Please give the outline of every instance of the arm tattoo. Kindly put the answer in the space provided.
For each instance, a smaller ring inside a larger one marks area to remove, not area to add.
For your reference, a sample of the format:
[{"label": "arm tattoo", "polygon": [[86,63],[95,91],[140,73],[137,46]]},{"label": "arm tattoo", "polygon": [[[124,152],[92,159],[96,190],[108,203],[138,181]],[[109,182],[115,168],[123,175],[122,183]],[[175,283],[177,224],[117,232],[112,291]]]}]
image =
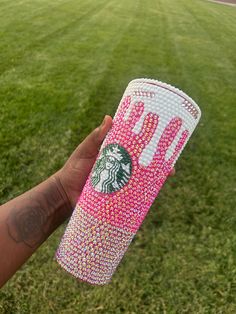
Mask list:
[{"label": "arm tattoo", "polygon": [[33,192],[26,198],[19,202],[19,206],[12,209],[7,219],[7,224],[9,236],[17,243],[23,243],[29,247],[34,248],[43,242],[58,225],[58,216],[61,216],[60,210],[64,208],[64,203],[61,193],[55,193],[55,189],[50,188],[45,192]]},{"label": "arm tattoo", "polygon": [[47,219],[45,212],[44,212],[37,203],[32,207],[27,206],[23,209],[21,208],[12,210],[7,220],[8,232],[10,237],[18,243],[23,242],[28,246],[32,248],[36,246],[41,243],[45,236],[44,229],[44,225]]}]

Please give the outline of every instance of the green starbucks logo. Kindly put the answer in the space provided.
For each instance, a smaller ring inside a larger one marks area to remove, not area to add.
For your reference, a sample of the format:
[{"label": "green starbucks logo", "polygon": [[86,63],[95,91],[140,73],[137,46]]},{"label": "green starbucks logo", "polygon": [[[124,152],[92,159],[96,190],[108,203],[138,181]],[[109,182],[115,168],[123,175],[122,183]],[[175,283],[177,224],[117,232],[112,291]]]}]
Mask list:
[{"label": "green starbucks logo", "polygon": [[132,167],[132,162],[130,157],[127,151],[121,146],[117,144],[108,144],[102,151],[93,169],[91,177],[91,181],[93,186],[96,191],[106,193],[111,193],[121,189],[128,181],[131,175]]}]

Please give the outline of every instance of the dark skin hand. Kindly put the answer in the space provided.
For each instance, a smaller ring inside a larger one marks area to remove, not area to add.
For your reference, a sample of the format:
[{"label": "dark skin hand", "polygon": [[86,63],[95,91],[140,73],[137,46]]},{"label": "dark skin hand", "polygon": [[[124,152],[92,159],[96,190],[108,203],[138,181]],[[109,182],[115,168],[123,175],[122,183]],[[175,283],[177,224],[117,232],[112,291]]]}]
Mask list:
[{"label": "dark skin hand", "polygon": [[95,161],[99,150],[104,138],[112,125],[112,119],[110,116],[106,115],[101,125],[92,132],[76,149],[72,154],[65,164],[63,168],[54,175],[58,180],[62,186],[66,194],[72,208],[74,208],[76,204],[78,198],[81,193],[86,181],[88,176]]},{"label": "dark skin hand", "polygon": [[[0,207],[0,287],[2,287],[43,242],[49,237],[52,232],[70,216],[95,161],[101,145],[107,133],[112,125],[112,118],[106,115],[101,125],[88,135],[85,139],[75,150],[62,168],[46,180],[30,190],[8,202]],[[175,175],[174,168],[169,175]]]}]

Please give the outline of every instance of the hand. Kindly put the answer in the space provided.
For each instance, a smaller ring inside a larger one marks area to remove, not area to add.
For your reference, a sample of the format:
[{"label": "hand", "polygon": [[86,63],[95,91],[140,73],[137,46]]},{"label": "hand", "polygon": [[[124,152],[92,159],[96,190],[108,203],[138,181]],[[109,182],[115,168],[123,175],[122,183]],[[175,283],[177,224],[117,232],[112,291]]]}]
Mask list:
[{"label": "hand", "polygon": [[106,115],[101,125],[92,131],[84,140],[75,150],[62,168],[56,173],[54,175],[66,194],[71,207],[74,208],[78,198],[81,193],[86,181],[89,174],[95,161],[101,145],[107,133],[112,125],[112,119],[110,116]]},{"label": "hand", "polygon": [[[106,115],[101,125],[92,131],[84,140],[75,150],[69,158],[63,167],[56,173],[54,175],[59,182],[66,194],[69,202],[72,209],[74,208],[79,197],[82,191],[88,176],[90,172],[98,154],[101,145],[106,135],[110,129],[112,125],[112,119],[110,116]],[[173,168],[169,175],[174,177],[175,173],[175,169]]]}]

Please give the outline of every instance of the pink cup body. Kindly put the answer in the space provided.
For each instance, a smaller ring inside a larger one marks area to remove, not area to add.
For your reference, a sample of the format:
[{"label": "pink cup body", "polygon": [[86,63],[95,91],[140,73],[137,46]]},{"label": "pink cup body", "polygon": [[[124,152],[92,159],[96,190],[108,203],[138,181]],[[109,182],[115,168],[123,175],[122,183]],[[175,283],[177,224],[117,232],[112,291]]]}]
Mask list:
[{"label": "pink cup body", "polygon": [[196,126],[200,118],[201,113],[199,108],[193,100],[181,91],[167,84],[155,80],[145,79],[138,79],[130,82],[123,96],[113,120],[113,125],[103,143],[96,161],[81,194],[56,254],[57,260],[61,266],[74,276],[84,281],[94,284],[104,284],[109,282],[115,270],[136,233],[174,165]]}]

